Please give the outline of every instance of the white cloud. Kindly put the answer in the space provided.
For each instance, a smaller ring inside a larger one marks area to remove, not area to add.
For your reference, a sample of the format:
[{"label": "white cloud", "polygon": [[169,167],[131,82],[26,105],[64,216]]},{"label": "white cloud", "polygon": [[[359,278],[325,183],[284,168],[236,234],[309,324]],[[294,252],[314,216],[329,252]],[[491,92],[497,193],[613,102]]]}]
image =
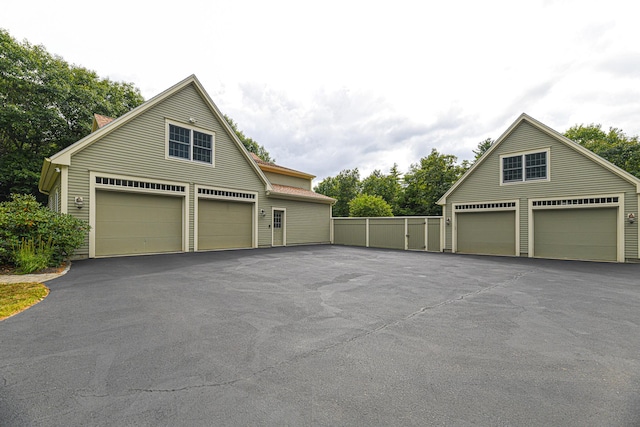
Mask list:
[{"label": "white cloud", "polygon": [[359,168],[363,176],[375,169],[386,171],[396,162],[403,171],[434,149],[466,159],[473,158],[472,149],[487,137],[497,138],[521,112],[526,112],[561,132],[574,124],[594,122],[621,128],[629,135],[640,135],[640,28],[635,21],[635,3],[630,0],[535,0],[526,4],[506,0],[431,2],[416,0],[327,1],[314,3],[289,0],[258,1],[238,0],[233,2],[194,0],[148,4],[113,0],[104,8],[76,0],[61,2],[26,0],[4,4],[0,24],[15,37],[44,45],[49,51],[113,79],[133,82],[149,98],[191,74],[196,74],[221,110],[234,119],[243,131],[263,145],[283,165],[326,177],[346,168]]}]

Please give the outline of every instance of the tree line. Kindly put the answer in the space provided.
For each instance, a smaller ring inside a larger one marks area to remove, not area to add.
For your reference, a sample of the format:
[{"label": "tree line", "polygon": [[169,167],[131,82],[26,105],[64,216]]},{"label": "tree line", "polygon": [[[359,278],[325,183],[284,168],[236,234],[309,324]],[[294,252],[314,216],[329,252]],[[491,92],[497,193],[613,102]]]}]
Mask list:
[{"label": "tree line", "polygon": [[[37,187],[43,160],[86,136],[90,133],[94,113],[116,118],[145,102],[140,90],[131,83],[117,82],[99,76],[93,71],[68,63],[61,57],[51,54],[42,46],[34,46],[27,41],[18,42],[5,30],[0,27],[0,202],[11,199],[10,194],[31,194],[44,203],[44,195],[39,194]],[[377,169],[362,180],[358,169],[345,169],[336,176],[326,178],[314,188],[317,192],[338,199],[332,211],[335,216],[440,215],[442,210],[435,203],[473,163],[466,161],[458,163],[456,156],[440,153],[434,148],[430,154],[411,165],[408,172],[401,174],[396,164],[386,174]],[[640,178],[640,144],[637,136],[628,137],[621,129],[611,127],[605,132],[600,124],[575,125],[565,132],[565,136],[577,142],[634,175]],[[246,148],[266,161],[274,161],[265,147],[243,133],[232,119],[225,115],[225,119]],[[474,153],[476,160],[491,147],[493,140],[488,138],[479,143]]]},{"label": "tree line", "polygon": [[[473,152],[475,156],[473,162],[465,161],[458,164],[456,155],[442,154],[433,148],[429,155],[410,165],[409,171],[403,175],[395,164],[386,175],[377,169],[361,181],[358,168],[342,170],[337,176],[324,178],[314,189],[317,192],[338,199],[331,214],[336,217],[416,216],[441,215],[443,210],[436,203],[446,192],[494,143],[494,139],[488,138],[479,143]],[[628,136],[619,128],[610,127],[608,131],[603,130],[600,124],[579,125],[569,128],[563,135],[578,143],[640,179],[640,142],[638,136]]]},{"label": "tree line", "polygon": [[[96,72],[69,63],[59,56],[49,53],[43,46],[33,45],[27,41],[18,42],[5,30],[0,27],[0,202],[11,200],[10,194],[31,194],[43,203],[46,197],[39,193],[37,188],[43,160],[90,134],[94,113],[116,118],[142,104],[144,100],[139,89],[131,83],[119,82],[99,77]],[[223,116],[248,150],[255,153],[267,161],[273,161],[265,148],[242,132],[231,118]]]}]

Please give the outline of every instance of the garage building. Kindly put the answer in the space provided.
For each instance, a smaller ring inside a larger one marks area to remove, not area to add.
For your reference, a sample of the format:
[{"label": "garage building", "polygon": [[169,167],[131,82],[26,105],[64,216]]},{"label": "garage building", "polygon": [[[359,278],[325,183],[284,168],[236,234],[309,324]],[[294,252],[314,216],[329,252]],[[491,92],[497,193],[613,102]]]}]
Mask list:
[{"label": "garage building", "polygon": [[499,255],[615,262],[638,261],[639,228],[636,219],[640,202],[640,180],[526,114],[522,114],[476,163],[460,178],[438,202],[443,208],[444,226],[442,231],[445,251],[458,253]]}]

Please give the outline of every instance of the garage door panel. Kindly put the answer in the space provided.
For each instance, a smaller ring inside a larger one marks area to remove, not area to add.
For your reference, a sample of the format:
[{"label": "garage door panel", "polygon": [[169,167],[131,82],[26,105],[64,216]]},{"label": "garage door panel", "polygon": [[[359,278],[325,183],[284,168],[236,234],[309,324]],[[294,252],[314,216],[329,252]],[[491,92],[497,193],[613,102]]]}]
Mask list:
[{"label": "garage door panel", "polygon": [[98,191],[96,195],[96,256],[123,255],[168,252],[178,252],[182,250],[182,198],[134,193]]},{"label": "garage door panel", "polygon": [[617,208],[600,208],[598,209],[570,209],[538,210],[534,211],[534,253],[535,257],[566,259],[574,259],[604,261],[617,261]]},{"label": "garage door panel", "polygon": [[515,211],[507,211],[503,212],[479,212],[456,214],[457,238],[457,252],[461,253],[476,254],[503,255],[515,255]]},{"label": "garage door panel", "polygon": [[244,248],[248,248],[252,247],[253,211],[253,204],[237,202],[205,200],[200,200],[198,206],[198,250],[231,249]]}]

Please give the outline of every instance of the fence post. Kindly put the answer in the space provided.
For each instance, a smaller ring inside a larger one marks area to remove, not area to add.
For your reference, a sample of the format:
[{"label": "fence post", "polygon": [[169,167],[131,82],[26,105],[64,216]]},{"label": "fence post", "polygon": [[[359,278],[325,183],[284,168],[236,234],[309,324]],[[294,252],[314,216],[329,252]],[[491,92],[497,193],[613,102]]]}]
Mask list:
[{"label": "fence post", "polygon": [[370,229],[369,222],[369,218],[366,218],[366,228],[365,226],[366,234],[366,247],[369,247],[370,237],[369,239]]},{"label": "fence post", "polygon": [[428,241],[429,235],[428,230],[429,226],[428,217],[425,217],[424,221],[425,227],[424,241],[425,241],[424,251],[428,251],[429,249],[429,239]]}]

